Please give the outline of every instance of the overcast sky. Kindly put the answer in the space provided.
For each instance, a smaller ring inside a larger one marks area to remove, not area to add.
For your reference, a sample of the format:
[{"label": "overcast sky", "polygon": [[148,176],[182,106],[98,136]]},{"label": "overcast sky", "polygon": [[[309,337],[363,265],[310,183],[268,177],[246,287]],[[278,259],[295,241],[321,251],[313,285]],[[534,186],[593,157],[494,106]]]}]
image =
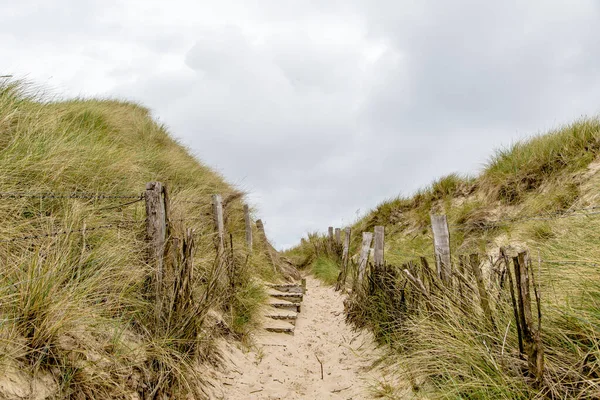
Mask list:
[{"label": "overcast sky", "polygon": [[0,73],[25,77],[63,96],[111,96],[142,102],[206,163],[221,171],[231,182],[249,191],[269,234],[279,249],[294,245],[306,231],[326,230],[329,225],[341,226],[388,198],[409,193],[448,172],[476,172],[497,147],[585,116],[597,116],[600,103],[600,0],[530,1],[268,0],[52,0],[0,0]]}]

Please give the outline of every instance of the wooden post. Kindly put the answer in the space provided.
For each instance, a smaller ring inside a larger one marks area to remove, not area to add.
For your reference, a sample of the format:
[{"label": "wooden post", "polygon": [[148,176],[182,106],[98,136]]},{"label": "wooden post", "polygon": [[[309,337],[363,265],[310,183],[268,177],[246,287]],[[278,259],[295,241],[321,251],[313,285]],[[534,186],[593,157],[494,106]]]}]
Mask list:
[{"label": "wooden post", "polygon": [[362,242],[360,255],[358,269],[358,275],[357,280],[355,283],[355,288],[363,288],[363,281],[369,256],[371,243],[374,235],[370,232],[363,232],[362,237]]},{"label": "wooden post", "polygon": [[450,283],[452,274],[451,269],[450,239],[446,215],[437,215],[431,214],[431,222],[434,240],[434,249],[438,275],[443,282]]},{"label": "wooden post", "polygon": [[506,270],[508,277],[512,305],[513,307],[513,312],[515,319],[517,333],[518,339],[519,353],[524,355],[524,349],[523,345],[522,334],[521,321],[519,315],[519,309],[517,304],[513,282],[512,274],[510,268],[510,264],[504,248],[500,248],[500,254],[504,261]]},{"label": "wooden post", "polygon": [[153,266],[155,271],[154,276],[155,295],[157,304],[155,310],[157,321],[160,319],[162,310],[162,289],[164,273],[164,257],[167,234],[167,221],[166,188],[159,182],[149,182],[146,186],[145,194],[146,216],[146,239],[149,245],[148,252],[148,258],[149,264]]},{"label": "wooden post", "polygon": [[335,246],[336,256],[341,259],[342,246],[341,235],[341,229],[339,228],[335,228]]},{"label": "wooden post", "polygon": [[535,330],[531,308],[531,304],[529,268],[528,258],[526,252],[522,252],[512,259],[515,271],[515,276],[518,299],[518,304],[523,338],[523,342],[527,356],[529,373],[536,377],[536,382],[540,383],[543,377],[544,365],[544,350],[541,342],[539,326]]},{"label": "wooden post", "polygon": [[349,260],[349,251],[351,236],[351,227],[347,227],[345,230],[345,235],[343,248],[342,255],[342,263],[343,273],[342,286],[345,286],[346,281],[347,277]]},{"label": "wooden post", "polygon": [[345,230],[345,236],[342,250],[341,259],[341,269],[335,288],[336,290],[345,289],[345,286],[347,277],[347,273],[349,258],[349,249],[350,245],[351,227],[346,227]]},{"label": "wooden post", "polygon": [[215,229],[217,234],[217,251],[219,257],[223,254],[224,250],[224,224],[223,213],[222,200],[221,195],[217,194],[212,196],[213,216],[214,221],[215,225]]},{"label": "wooden post", "polygon": [[249,207],[246,203],[244,206],[245,225],[246,233],[246,241],[249,251],[252,251],[253,244],[252,229]]},{"label": "wooden post", "polygon": [[481,306],[486,317],[490,321],[492,329],[495,329],[495,324],[492,313],[489,303],[489,298],[482,275],[480,266],[480,262],[478,254],[471,254],[469,258],[471,268],[476,279],[480,300]]},{"label": "wooden post", "polygon": [[328,235],[326,248],[327,250],[328,256],[332,256],[334,252],[334,228],[330,226],[329,228],[328,226]]},{"label": "wooden post", "polygon": [[382,268],[384,264],[384,226],[374,226],[374,264],[377,269]]}]

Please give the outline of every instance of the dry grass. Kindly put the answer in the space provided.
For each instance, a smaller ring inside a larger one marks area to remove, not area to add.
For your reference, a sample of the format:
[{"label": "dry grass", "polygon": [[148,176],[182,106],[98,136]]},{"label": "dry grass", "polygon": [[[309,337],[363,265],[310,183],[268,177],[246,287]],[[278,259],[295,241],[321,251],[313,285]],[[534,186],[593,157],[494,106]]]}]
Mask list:
[{"label": "dry grass", "polygon": [[[598,170],[586,167],[600,155],[600,122],[596,119],[583,119],[572,124],[497,152],[479,177],[464,178],[454,174],[440,179],[411,197],[400,197],[384,203],[352,225],[351,254],[357,254],[360,244],[360,232],[372,230],[375,225],[386,226],[386,261],[399,269],[404,264],[426,256],[432,264],[433,244],[429,223],[429,212],[446,213],[450,224],[451,248],[455,255],[474,253],[497,255],[500,246],[516,249],[529,248],[540,281],[542,301],[542,340],[546,348],[546,371],[543,384],[537,388],[524,372],[526,365],[519,355],[509,293],[499,294],[496,288],[492,297],[497,329],[487,330],[476,291],[468,299],[473,311],[466,313],[444,295],[432,295],[430,309],[401,309],[398,298],[376,290],[367,298],[350,308],[349,318],[358,324],[371,327],[381,341],[391,345],[390,357],[403,367],[405,382],[409,382],[416,395],[428,398],[510,399],[517,398],[600,398],[600,301],[599,244],[600,216],[571,213],[576,209],[600,205],[597,194]],[[290,250],[307,259],[311,245]],[[408,300],[414,290],[408,284],[404,293]],[[529,219],[533,217],[553,217],[548,220]],[[563,212],[570,217],[557,218]],[[387,396],[389,386],[380,395]]]},{"label": "dry grass", "polygon": [[[37,239],[0,243],[0,345],[3,353],[0,364],[21,371],[27,384],[49,376],[55,396],[74,398],[128,398],[137,393],[140,397],[181,398],[187,395],[202,397],[202,377],[195,372],[198,361],[215,358],[211,345],[214,336],[229,332],[244,336],[254,324],[257,306],[263,299],[251,276],[275,279],[261,242],[249,258],[244,243],[243,199],[237,189],[225,183],[222,177],[202,164],[151,119],[147,110],[135,104],[116,101],[76,100],[51,103],[29,92],[28,86],[18,82],[0,82],[0,192],[79,192],[136,195],[143,192],[146,182],[157,180],[169,186],[172,207],[172,236],[183,238],[185,228],[194,228],[196,240],[192,288],[193,302],[184,308],[157,321],[155,317],[155,304],[147,282],[154,272],[145,260],[144,202],[122,205],[132,200],[71,198],[0,198],[0,240],[66,230],[88,229],[85,234],[74,233]],[[226,229],[232,233],[234,253],[231,260],[240,273],[233,289],[221,285],[216,267],[210,199],[213,193],[221,193],[228,202],[226,209]],[[207,316],[210,309],[222,314],[225,321],[217,323]],[[112,223],[113,228],[97,230],[91,228]]]}]

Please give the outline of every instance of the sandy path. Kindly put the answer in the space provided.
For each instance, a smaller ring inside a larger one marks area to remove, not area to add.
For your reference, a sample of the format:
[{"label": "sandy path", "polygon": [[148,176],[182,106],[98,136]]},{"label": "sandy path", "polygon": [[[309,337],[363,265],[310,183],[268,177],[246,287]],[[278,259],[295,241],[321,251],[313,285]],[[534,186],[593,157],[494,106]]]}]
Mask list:
[{"label": "sandy path", "polygon": [[[297,322],[294,336],[278,333],[262,333],[255,336],[256,347],[248,353],[230,350],[227,356],[229,367],[227,372],[222,376],[223,393],[215,398],[229,399],[370,399],[369,386],[378,378],[376,370],[369,368],[380,354],[369,333],[353,331],[344,321],[343,297],[330,287],[322,285],[315,278],[307,277],[307,290]],[[317,357],[323,362],[323,380],[321,376],[321,366]]]}]

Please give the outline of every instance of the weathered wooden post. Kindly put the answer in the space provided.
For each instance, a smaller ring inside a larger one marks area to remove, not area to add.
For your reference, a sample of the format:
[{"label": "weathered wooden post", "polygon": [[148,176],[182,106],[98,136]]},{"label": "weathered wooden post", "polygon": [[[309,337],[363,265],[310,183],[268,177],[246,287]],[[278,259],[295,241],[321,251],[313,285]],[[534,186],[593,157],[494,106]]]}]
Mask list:
[{"label": "weathered wooden post", "polygon": [[217,242],[216,244],[218,257],[222,256],[224,252],[224,223],[223,214],[222,197],[218,194],[212,195],[213,217],[215,225],[215,229],[217,234]]},{"label": "weathered wooden post", "polygon": [[244,206],[245,227],[246,237],[246,241],[248,248],[251,253],[253,245],[252,228],[250,215],[249,208],[249,207],[246,203]]},{"label": "weathered wooden post", "polygon": [[341,286],[345,287],[347,277],[349,260],[349,251],[351,236],[351,227],[345,228],[345,233],[344,244],[342,254],[342,270],[343,274]]},{"label": "weathered wooden post", "polygon": [[381,268],[384,264],[384,226],[374,226],[374,264],[376,268]]},{"label": "weathered wooden post", "polygon": [[374,244],[373,265],[374,269],[373,273],[373,277],[376,284],[381,286],[383,283],[384,255],[384,226],[374,226]]},{"label": "weathered wooden post", "polygon": [[431,223],[433,232],[435,256],[438,276],[441,280],[447,284],[451,282],[452,273],[451,268],[450,239],[446,215],[437,215],[431,214]]},{"label": "weathered wooden post", "polygon": [[328,255],[330,258],[332,256],[334,247],[334,228],[330,226],[328,229],[327,245],[326,247]]},{"label": "weathered wooden post", "polygon": [[148,263],[154,267],[154,282],[156,301],[156,305],[155,314],[158,322],[160,320],[162,309],[162,289],[164,273],[164,257],[166,241],[168,232],[167,221],[167,212],[168,208],[166,203],[167,199],[166,193],[166,189],[161,182],[149,182],[146,186],[145,194],[146,216],[146,239],[148,243]]},{"label": "weathered wooden post", "polygon": [[529,266],[530,266],[528,256],[526,252],[520,252],[518,256],[513,258],[513,261],[518,299],[519,316],[521,325],[523,342],[527,355],[528,367],[529,371],[536,379],[536,383],[540,383],[543,378],[544,364],[544,350],[542,345],[540,336],[541,324],[541,314],[539,300],[536,295],[536,301],[538,301],[538,325],[537,330],[534,326],[531,305]]},{"label": "weathered wooden post", "polygon": [[341,235],[341,229],[339,228],[335,228],[335,249],[336,257],[341,260],[341,252],[342,248]]},{"label": "weathered wooden post", "polygon": [[362,237],[362,242],[360,255],[358,267],[358,274],[357,279],[354,284],[354,291],[358,290],[362,292],[364,285],[363,279],[364,279],[367,264],[369,256],[371,243],[374,235],[370,232],[363,232]]}]

